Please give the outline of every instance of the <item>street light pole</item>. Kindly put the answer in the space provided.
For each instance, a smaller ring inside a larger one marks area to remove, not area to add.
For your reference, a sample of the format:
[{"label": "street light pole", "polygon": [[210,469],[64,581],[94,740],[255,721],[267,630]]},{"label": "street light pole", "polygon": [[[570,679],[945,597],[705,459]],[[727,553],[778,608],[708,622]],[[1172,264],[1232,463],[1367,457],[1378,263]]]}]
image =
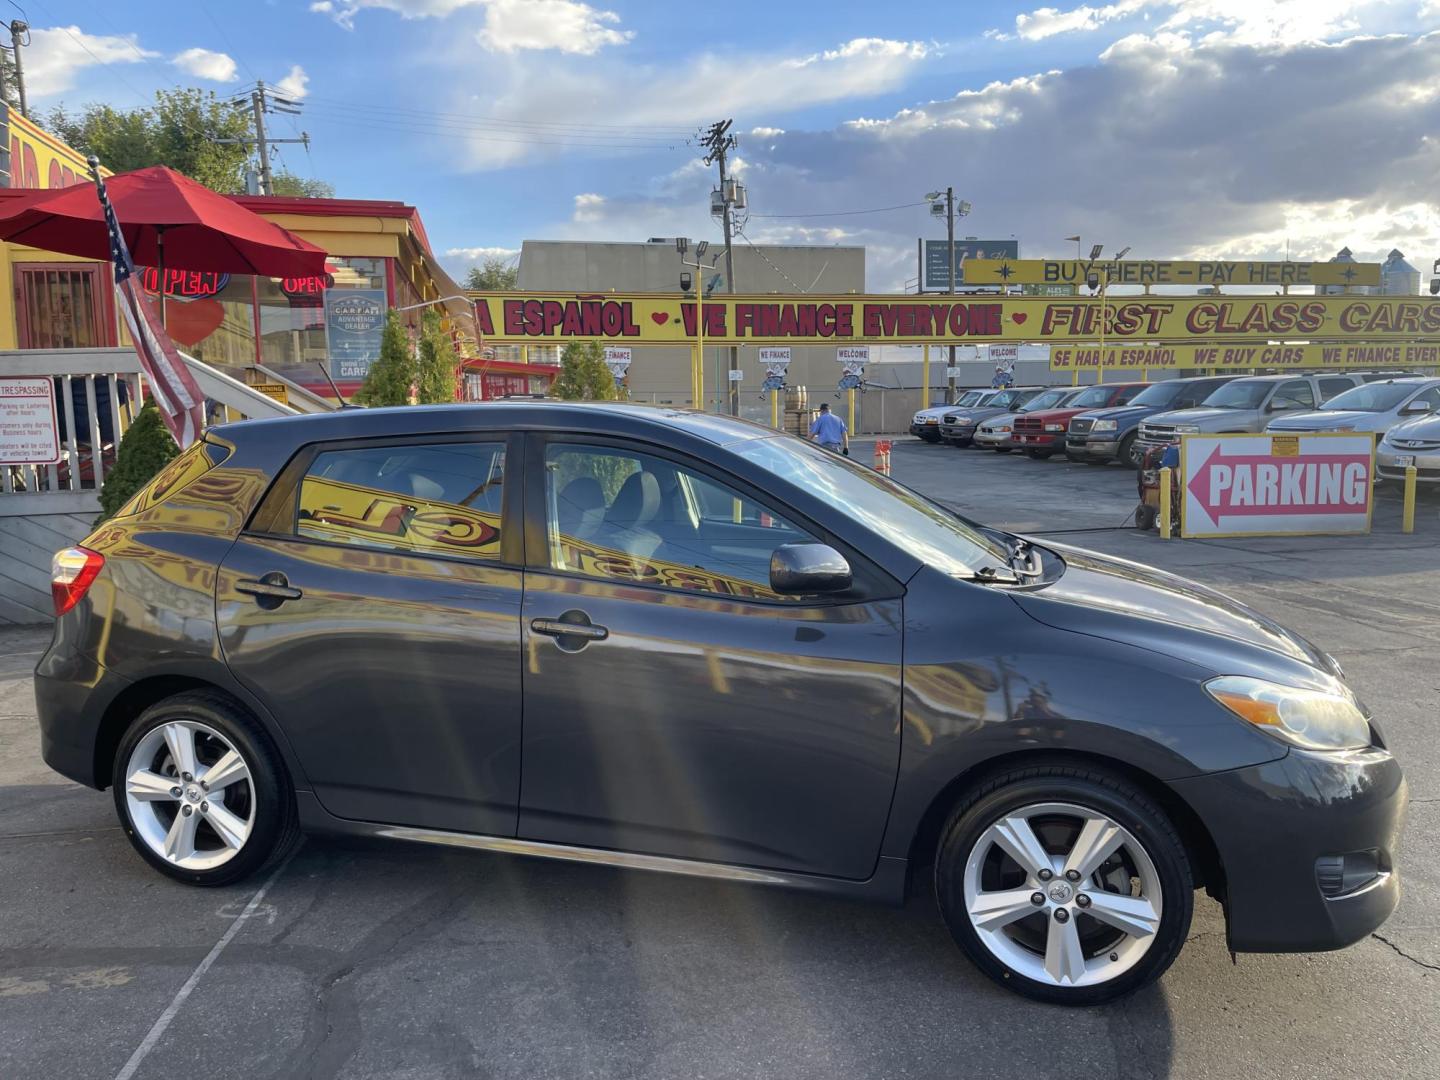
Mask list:
[{"label": "street light pole", "polygon": [[[953,297],[956,292],[956,263],[954,247],[954,229],[955,211],[953,187],[947,187],[945,194],[947,211],[947,232],[949,269],[948,274],[948,294]],[[953,404],[956,399],[956,347],[952,342],[948,350],[947,377],[947,405]]]}]

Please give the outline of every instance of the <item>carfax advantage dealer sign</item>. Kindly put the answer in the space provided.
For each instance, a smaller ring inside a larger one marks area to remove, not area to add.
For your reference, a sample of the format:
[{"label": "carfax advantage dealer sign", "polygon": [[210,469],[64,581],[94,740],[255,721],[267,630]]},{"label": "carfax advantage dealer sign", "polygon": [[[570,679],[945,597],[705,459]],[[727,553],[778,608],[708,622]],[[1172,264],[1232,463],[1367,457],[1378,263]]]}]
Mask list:
[{"label": "carfax advantage dealer sign", "polygon": [[1350,533],[1368,533],[1371,519],[1374,442],[1371,434],[1330,433],[1285,435],[1184,435],[1181,448],[1182,537]]}]

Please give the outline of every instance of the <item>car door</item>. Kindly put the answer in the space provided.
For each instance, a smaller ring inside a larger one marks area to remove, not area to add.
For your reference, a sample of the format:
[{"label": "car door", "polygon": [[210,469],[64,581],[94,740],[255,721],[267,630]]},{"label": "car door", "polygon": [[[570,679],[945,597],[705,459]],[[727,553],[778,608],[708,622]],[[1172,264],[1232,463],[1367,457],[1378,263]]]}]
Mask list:
[{"label": "car door", "polygon": [[277,717],[324,809],[343,818],[514,836],[519,785],[521,704],[520,606],[523,591],[520,459],[501,434],[326,443],[308,447],[287,467],[221,566],[215,606],[225,657],[234,673]]},{"label": "car door", "polygon": [[642,444],[578,437],[534,436],[528,449],[526,589],[522,622],[526,653],[524,757],[518,835],[527,839],[862,879],[874,871],[896,778],[900,745],[902,588],[849,550],[857,584],[853,595],[832,601],[785,598],[769,590],[769,556],[779,544],[828,539],[753,490],[698,461]]}]

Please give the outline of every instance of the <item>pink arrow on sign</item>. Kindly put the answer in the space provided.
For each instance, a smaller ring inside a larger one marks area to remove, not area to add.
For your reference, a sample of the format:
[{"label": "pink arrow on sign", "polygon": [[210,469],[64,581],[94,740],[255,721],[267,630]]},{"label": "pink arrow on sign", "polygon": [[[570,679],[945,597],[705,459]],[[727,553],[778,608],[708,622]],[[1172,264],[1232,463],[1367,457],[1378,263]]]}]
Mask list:
[{"label": "pink arrow on sign", "polygon": [[1192,478],[1187,488],[1216,526],[1223,516],[1306,514],[1367,514],[1371,492],[1369,480],[1369,454],[1312,454],[1280,459],[1265,455],[1224,455],[1217,445]]}]

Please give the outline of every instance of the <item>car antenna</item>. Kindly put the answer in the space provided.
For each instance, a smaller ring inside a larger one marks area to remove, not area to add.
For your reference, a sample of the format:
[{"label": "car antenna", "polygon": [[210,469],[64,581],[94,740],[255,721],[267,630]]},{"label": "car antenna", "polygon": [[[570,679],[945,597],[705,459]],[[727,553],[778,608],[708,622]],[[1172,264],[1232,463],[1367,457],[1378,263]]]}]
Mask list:
[{"label": "car antenna", "polygon": [[340,409],[361,408],[361,406],[347,402],[343,397],[328,369],[326,361],[316,361],[317,365],[332,389]]}]

